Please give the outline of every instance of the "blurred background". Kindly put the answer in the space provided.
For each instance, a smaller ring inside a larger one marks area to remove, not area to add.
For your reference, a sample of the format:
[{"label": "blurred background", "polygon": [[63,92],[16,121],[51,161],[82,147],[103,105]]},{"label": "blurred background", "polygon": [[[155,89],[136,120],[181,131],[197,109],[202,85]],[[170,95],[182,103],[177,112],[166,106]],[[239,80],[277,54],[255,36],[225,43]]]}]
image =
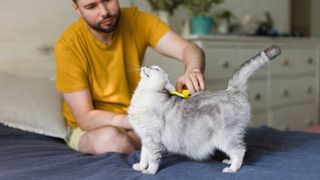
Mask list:
[{"label": "blurred background", "polygon": [[[62,31],[71,23],[77,19],[77,15],[72,9],[71,4],[71,0],[11,0],[3,3],[0,7],[0,62],[11,60],[36,60],[51,59],[52,47]],[[212,3],[209,12],[204,14],[213,18],[212,28],[208,34],[218,34],[255,35],[258,29],[263,23],[272,25],[270,35],[275,36],[315,37],[320,37],[320,13],[318,10],[320,7],[320,1],[316,0],[270,0],[266,1],[262,0],[226,0],[218,4]],[[189,19],[192,13],[183,3],[176,7],[170,15],[168,24],[177,32],[182,34],[186,34],[190,33],[190,24]],[[131,6],[137,6],[141,10],[151,12],[158,16],[158,11],[153,9],[149,0],[119,0],[122,7]],[[229,22],[225,26],[224,19]],[[262,31],[263,36],[268,33]],[[220,14],[220,18],[216,17]]]}]

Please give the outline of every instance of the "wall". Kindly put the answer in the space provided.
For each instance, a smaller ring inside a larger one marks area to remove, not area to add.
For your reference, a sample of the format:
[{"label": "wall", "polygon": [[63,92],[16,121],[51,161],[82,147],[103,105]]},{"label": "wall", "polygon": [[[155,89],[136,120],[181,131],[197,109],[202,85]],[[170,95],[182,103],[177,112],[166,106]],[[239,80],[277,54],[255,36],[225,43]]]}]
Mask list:
[{"label": "wall", "polygon": [[72,22],[77,18],[77,15],[72,11],[71,0],[9,0],[1,3],[0,10],[0,20],[1,24],[0,29],[0,70],[10,71],[33,76],[51,76],[54,72],[54,64],[52,52],[50,51],[62,31]]},{"label": "wall", "polygon": [[[0,21],[2,25],[0,27],[0,40],[1,44],[0,61],[4,59],[35,59],[33,58],[41,59],[42,55],[39,49],[45,46],[52,46],[57,39],[64,28],[76,18],[76,14],[72,13],[71,4],[71,0],[27,0],[29,1],[21,0],[12,0],[1,3],[0,9]],[[13,51],[14,48],[18,51]]]},{"label": "wall", "polygon": [[[72,0],[10,0],[1,3],[0,10],[0,20],[1,24],[0,29],[0,70],[22,75],[36,77],[50,77],[54,76],[55,66],[52,48],[62,32],[66,27],[78,18],[78,15],[72,9]],[[128,0],[119,0],[122,6],[130,6],[130,1]]]},{"label": "wall", "polygon": [[311,15],[311,35],[313,36],[320,37],[320,20],[319,22],[320,16],[320,10],[319,12],[320,5],[320,1],[318,0],[312,0],[311,3],[312,12]]}]

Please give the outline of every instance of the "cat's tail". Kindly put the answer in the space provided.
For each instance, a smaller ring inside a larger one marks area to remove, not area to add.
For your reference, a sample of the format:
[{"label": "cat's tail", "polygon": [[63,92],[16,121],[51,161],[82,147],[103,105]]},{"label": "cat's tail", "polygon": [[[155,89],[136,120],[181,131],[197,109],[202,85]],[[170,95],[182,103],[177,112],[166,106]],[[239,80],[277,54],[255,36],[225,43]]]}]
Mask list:
[{"label": "cat's tail", "polygon": [[254,57],[248,60],[238,67],[234,72],[231,79],[229,81],[228,85],[228,89],[236,89],[242,91],[246,91],[247,85],[247,81],[253,73],[266,63],[271,60],[275,59],[280,53],[281,55],[281,51],[279,47],[275,45],[272,45]]}]

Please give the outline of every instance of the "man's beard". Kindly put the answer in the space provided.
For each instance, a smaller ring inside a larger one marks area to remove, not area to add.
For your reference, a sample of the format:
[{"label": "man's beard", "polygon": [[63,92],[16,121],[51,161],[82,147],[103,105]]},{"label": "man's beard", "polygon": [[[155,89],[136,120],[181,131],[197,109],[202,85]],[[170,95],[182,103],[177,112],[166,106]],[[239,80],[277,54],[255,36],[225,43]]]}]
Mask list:
[{"label": "man's beard", "polygon": [[[118,16],[114,15],[110,15],[106,17],[102,20],[99,22],[95,24],[92,24],[87,21],[86,21],[89,26],[96,31],[104,33],[109,33],[114,32],[117,27],[120,17],[120,13]],[[116,20],[111,24],[112,25],[106,28],[101,26],[101,22],[106,19],[111,17],[114,18],[116,18]]]}]

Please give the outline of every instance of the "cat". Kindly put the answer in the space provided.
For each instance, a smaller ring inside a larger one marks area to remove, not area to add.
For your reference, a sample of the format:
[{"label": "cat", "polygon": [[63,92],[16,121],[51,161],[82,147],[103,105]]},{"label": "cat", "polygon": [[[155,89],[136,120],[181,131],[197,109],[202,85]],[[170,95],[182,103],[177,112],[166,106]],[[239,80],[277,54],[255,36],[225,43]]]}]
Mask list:
[{"label": "cat", "polygon": [[134,129],[141,139],[142,145],[140,162],[133,164],[132,168],[143,173],[152,174],[157,173],[162,153],[166,151],[187,156],[196,160],[203,160],[209,158],[217,148],[225,153],[230,157],[223,162],[231,165],[223,169],[223,172],[237,172],[241,167],[246,149],[244,141],[244,134],[251,117],[251,109],[247,97],[247,81],[254,72],[267,62],[278,56],[281,52],[280,47],[273,45],[248,60],[235,70],[229,82],[226,90],[215,92],[208,91],[196,93],[186,99],[167,93],[175,89],[168,79],[168,74],[158,66],[142,67],[140,72],[141,78],[131,100],[131,104],[128,111],[128,119]]}]

